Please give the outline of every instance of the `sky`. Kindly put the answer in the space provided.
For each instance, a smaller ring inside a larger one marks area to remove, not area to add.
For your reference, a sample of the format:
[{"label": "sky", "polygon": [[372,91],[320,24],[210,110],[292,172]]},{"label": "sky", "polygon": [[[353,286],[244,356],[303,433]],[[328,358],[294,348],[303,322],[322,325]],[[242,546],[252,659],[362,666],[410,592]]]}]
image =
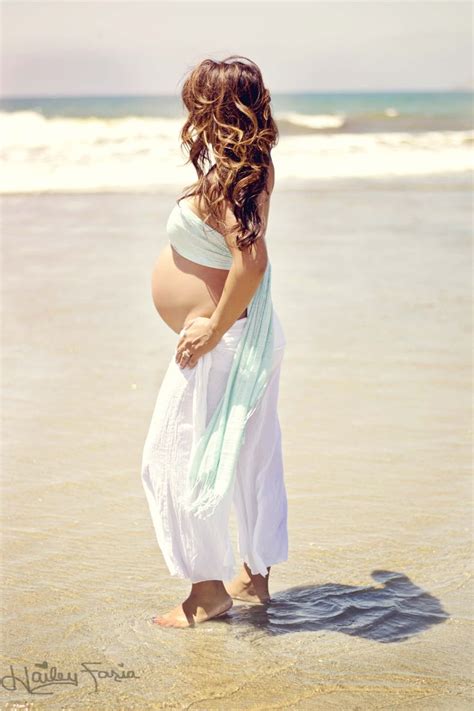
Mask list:
[{"label": "sky", "polygon": [[380,0],[289,2],[270,1],[254,2],[180,2],[98,0],[94,2],[70,0],[43,1],[3,0],[1,7],[2,26],[0,92],[2,96],[58,96],[135,94],[177,94],[183,78],[191,67],[206,57],[221,59],[230,54],[240,54],[255,60],[262,70],[265,82],[272,92],[471,89],[473,85],[472,52],[472,7],[471,2],[398,0],[391,2]]}]

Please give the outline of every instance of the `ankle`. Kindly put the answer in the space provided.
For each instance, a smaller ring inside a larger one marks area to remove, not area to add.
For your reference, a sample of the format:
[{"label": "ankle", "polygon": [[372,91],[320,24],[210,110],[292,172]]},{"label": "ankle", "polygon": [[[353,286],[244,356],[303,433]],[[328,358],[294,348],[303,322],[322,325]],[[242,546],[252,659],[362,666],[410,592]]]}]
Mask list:
[{"label": "ankle", "polygon": [[196,599],[209,599],[211,600],[217,597],[226,596],[228,595],[222,580],[213,580],[211,581],[204,581],[197,583],[193,583],[189,597]]},{"label": "ankle", "polygon": [[270,567],[267,568],[267,574],[264,576],[258,573],[253,575],[248,564],[244,562],[242,572],[243,573],[242,578],[242,582],[254,583],[258,585],[267,585],[268,583],[270,571]]}]

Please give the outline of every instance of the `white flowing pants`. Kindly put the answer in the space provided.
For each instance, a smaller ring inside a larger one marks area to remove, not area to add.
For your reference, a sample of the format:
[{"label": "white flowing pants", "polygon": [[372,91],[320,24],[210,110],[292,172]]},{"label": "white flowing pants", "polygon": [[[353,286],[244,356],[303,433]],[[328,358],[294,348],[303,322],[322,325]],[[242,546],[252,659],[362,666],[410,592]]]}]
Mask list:
[{"label": "white flowing pants", "polygon": [[215,348],[200,358],[194,368],[180,367],[172,357],[159,390],[143,452],[141,476],[157,539],[170,574],[187,579],[194,583],[206,580],[229,580],[235,572],[235,560],[228,529],[230,511],[233,503],[237,517],[240,559],[247,563],[253,574],[267,575],[267,567],[288,559],[287,502],[283,466],[281,433],[277,410],[280,372],[286,341],[278,315],[274,308],[274,356],[271,376],[260,402],[247,423],[232,487],[212,516],[203,520],[182,509],[178,498],[185,483],[193,441],[196,434],[196,418],[201,419],[200,428],[208,422],[224,393],[234,354],[247,319],[238,319],[223,336]]}]

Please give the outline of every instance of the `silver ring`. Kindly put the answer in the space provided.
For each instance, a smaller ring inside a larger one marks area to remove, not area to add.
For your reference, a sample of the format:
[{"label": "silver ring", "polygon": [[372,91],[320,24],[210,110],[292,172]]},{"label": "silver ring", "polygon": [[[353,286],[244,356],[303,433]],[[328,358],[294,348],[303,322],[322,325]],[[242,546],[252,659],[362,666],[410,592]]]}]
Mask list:
[{"label": "silver ring", "polygon": [[182,354],[183,355],[188,357],[190,356],[190,352],[186,349],[185,349]]}]

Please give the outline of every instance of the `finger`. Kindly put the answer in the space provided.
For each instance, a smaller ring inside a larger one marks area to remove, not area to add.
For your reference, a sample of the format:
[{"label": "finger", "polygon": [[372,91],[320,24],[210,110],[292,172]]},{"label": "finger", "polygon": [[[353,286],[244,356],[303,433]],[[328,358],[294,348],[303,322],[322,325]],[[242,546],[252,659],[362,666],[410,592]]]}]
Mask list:
[{"label": "finger", "polygon": [[181,367],[185,367],[187,364],[191,356],[191,354],[186,352],[187,353],[182,353],[180,359],[180,365]]},{"label": "finger", "polygon": [[185,333],[182,332],[187,329],[188,325],[186,323],[178,334],[177,349],[181,349],[186,347],[185,344],[186,340],[189,336]]},{"label": "finger", "polygon": [[188,335],[183,335],[178,339],[176,348],[180,351],[187,350],[192,351],[193,343],[193,342],[189,337]]},{"label": "finger", "polygon": [[177,347],[176,346],[175,357],[176,363],[180,360],[182,356],[185,351],[191,352],[190,346],[188,344],[187,346],[183,343],[179,343]]},{"label": "finger", "polygon": [[185,349],[186,348],[185,341],[186,337],[185,336],[181,336],[177,342],[177,347],[176,345],[177,350],[181,351]]}]

